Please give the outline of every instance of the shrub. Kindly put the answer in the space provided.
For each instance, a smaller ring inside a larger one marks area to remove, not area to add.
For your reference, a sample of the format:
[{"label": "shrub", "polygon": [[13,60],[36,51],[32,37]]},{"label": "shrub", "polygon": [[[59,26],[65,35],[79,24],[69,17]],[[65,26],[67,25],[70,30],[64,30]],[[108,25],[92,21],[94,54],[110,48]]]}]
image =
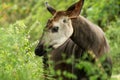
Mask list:
[{"label": "shrub", "polygon": [[10,25],[7,29],[3,28],[0,28],[1,39],[0,42],[1,46],[0,47],[0,79],[5,80],[39,80],[42,76],[42,69],[38,67],[42,67],[42,65],[39,65],[42,63],[40,59],[35,58],[35,56],[33,52],[33,46],[34,46],[36,42],[34,42],[30,43],[29,38],[30,36],[26,30],[27,27],[25,25],[22,21],[18,21],[14,24]]}]

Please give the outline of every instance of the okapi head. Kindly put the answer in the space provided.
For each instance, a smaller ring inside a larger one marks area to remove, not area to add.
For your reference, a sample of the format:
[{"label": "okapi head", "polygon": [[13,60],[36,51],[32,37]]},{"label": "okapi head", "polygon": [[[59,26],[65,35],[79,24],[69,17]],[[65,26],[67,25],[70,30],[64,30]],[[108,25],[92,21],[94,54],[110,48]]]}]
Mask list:
[{"label": "okapi head", "polygon": [[54,16],[48,20],[47,24],[44,29],[44,31],[41,38],[39,43],[35,50],[36,55],[42,56],[40,55],[42,55],[46,52],[45,49],[46,48],[53,48],[55,49],[62,45],[68,38],[70,38],[73,33],[73,28],[71,18],[73,18],[79,16],[80,13],[84,2],[84,0],[80,0],[80,1],[76,3],[71,6],[65,11],[57,11],[53,8],[48,5],[48,3],[46,3],[47,10]]}]

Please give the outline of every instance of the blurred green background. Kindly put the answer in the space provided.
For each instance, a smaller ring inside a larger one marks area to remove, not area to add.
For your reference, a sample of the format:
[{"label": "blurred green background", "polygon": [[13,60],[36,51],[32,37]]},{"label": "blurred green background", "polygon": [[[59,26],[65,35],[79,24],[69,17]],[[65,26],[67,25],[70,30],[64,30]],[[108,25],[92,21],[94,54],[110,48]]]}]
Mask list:
[{"label": "blurred green background", "polygon": [[[43,73],[42,75],[43,70],[42,61],[40,57],[36,57],[34,53],[34,49],[37,44],[38,41],[44,27],[46,23],[47,19],[51,17],[50,13],[47,11],[44,5],[45,1],[46,1],[58,10],[63,10],[67,9],[70,5],[74,3],[79,0],[0,0],[0,80],[42,80],[43,78]],[[113,76],[111,80],[119,80],[120,78],[120,0],[85,0],[81,15],[87,18],[94,23],[95,23],[101,27],[104,31],[108,39],[109,43],[111,47],[110,55],[112,56],[113,64]],[[115,76],[119,75],[119,77],[118,78]]]}]

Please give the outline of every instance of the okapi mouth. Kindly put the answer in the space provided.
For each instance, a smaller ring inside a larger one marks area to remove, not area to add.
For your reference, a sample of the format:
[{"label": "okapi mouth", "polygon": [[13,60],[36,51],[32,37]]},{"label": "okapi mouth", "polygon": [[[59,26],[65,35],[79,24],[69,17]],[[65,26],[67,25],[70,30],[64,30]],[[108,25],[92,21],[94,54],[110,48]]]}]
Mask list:
[{"label": "okapi mouth", "polygon": [[49,50],[54,49],[52,46],[48,46],[48,48],[47,49],[42,45],[41,45],[35,49],[35,55],[40,56],[42,56],[48,52],[47,50],[48,49],[51,49]]}]

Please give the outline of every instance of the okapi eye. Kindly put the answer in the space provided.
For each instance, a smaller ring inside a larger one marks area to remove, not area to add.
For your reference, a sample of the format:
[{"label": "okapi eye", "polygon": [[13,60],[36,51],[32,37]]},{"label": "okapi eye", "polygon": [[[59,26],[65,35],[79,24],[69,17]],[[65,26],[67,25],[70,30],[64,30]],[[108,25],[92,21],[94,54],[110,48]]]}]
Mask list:
[{"label": "okapi eye", "polygon": [[64,19],[63,22],[66,23],[67,21],[68,20]]},{"label": "okapi eye", "polygon": [[52,28],[52,32],[58,32],[59,27],[57,26],[56,26]]}]

